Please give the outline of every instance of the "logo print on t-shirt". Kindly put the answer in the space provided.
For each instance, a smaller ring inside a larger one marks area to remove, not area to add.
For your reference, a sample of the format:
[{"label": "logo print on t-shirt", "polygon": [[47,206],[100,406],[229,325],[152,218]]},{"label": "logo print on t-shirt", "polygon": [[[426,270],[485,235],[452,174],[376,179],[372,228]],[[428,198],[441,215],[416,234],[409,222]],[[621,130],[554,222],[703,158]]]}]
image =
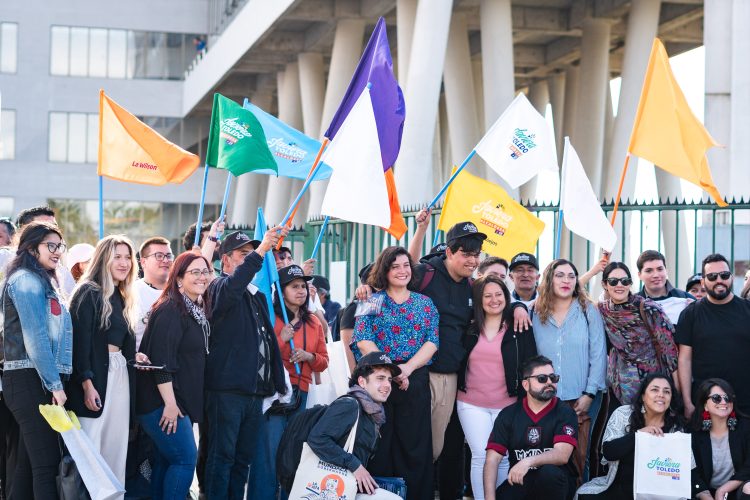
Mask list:
[{"label": "logo print on t-shirt", "polygon": [[566,435],[571,436],[573,436],[575,432],[573,428],[569,425],[564,425],[563,427],[563,431]]},{"label": "logo print on t-shirt", "polygon": [[528,427],[527,432],[527,437],[526,435],[527,443],[531,446],[535,446],[539,445],[541,441],[542,429],[541,427]]}]

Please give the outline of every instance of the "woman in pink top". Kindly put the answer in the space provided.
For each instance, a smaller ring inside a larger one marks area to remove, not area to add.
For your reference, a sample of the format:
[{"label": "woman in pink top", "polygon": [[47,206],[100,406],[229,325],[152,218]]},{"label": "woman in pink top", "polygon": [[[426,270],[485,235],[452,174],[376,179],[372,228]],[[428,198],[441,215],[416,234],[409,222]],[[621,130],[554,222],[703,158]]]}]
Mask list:
[{"label": "woman in pink top", "polygon": [[[520,364],[526,359],[537,354],[533,330],[517,331],[513,329],[513,314],[509,290],[500,277],[488,275],[473,282],[474,320],[464,337],[463,343],[467,353],[458,380],[457,408],[459,418],[472,453],[471,466],[471,483],[475,499],[483,499],[483,471],[486,445],[496,417],[507,406],[515,402],[521,390]],[[499,465],[497,486],[507,478],[508,470],[507,456]]]}]

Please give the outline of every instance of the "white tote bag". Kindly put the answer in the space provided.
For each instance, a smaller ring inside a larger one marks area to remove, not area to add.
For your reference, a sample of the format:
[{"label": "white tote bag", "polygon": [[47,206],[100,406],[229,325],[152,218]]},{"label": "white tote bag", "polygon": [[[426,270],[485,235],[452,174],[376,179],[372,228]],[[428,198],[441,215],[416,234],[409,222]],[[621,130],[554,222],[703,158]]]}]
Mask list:
[{"label": "white tote bag", "polygon": [[[320,460],[305,441],[302,451],[300,463],[297,469],[293,485],[288,500],[308,500],[312,499],[329,500],[354,500],[357,493],[357,484],[353,474],[347,469]],[[354,446],[359,417],[350,432],[344,448],[347,453],[352,453]]]},{"label": "white tote bag", "polygon": [[317,405],[330,405],[337,397],[336,388],[332,382],[322,382],[323,376],[326,372],[323,372],[323,374],[313,373],[313,380],[315,384],[309,384],[306,404],[306,408],[309,409]]},{"label": "white tote bag", "polygon": [[333,342],[329,329],[327,338],[328,366],[320,375],[316,385],[310,384],[308,392],[306,408],[311,408],[317,404],[331,404],[336,398],[348,393],[348,384],[350,373],[343,342],[341,341]]},{"label": "white tote bag", "polygon": [[634,469],[634,499],[639,500],[674,500],[686,498],[691,498],[691,475],[692,463],[691,440],[690,435],[682,432],[670,433],[660,436],[656,436],[643,432],[636,432],[636,439]]}]

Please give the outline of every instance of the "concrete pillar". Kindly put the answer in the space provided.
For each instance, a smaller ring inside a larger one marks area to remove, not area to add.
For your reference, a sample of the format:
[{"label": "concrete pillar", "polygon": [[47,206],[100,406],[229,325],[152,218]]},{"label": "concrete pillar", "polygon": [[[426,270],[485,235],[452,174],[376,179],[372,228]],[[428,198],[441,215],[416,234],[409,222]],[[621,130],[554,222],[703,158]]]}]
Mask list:
[{"label": "concrete pillar", "polygon": [[[682,288],[687,277],[693,273],[692,260],[688,250],[687,237],[686,218],[684,214],[680,217],[678,225],[676,222],[676,211],[663,211],[661,215],[662,236],[664,243],[664,254],[667,262],[668,275],[674,286],[678,288]],[[673,203],[676,199],[682,200],[682,190],[679,178],[655,166],[655,172],[658,194],[661,201],[666,201],[668,197]],[[676,240],[679,234],[679,241]]]},{"label": "concrete pillar", "polygon": [[[234,226],[241,225],[254,226],[257,213],[257,207],[262,205],[265,200],[269,176],[267,175],[246,174],[238,177],[236,183],[234,202],[232,206],[234,208],[227,214],[228,222]],[[272,96],[270,91],[256,93],[252,97],[251,102],[257,106],[265,110],[270,109],[272,102]]]},{"label": "concrete pillar", "polygon": [[[325,87],[323,57],[321,53],[302,53],[298,55],[303,126],[303,132],[310,137],[317,138],[321,135],[321,120],[324,101]],[[316,181],[309,186],[309,202],[305,207],[301,206],[298,212],[300,222],[305,222],[308,215],[316,215],[320,213],[320,208],[325,192],[325,185],[320,185],[322,181]]]},{"label": "concrete pillar", "polygon": [[[731,192],[733,180],[730,176],[732,151],[735,145],[732,140],[733,102],[732,95],[733,33],[733,2],[729,0],[704,0],[705,86],[705,99],[704,124],[714,138],[726,147],[710,149],[707,154],[714,180],[720,192],[727,194]],[[745,32],[744,26],[737,36]],[[747,57],[747,53],[738,55]],[[704,199],[708,199],[704,192]],[[747,192],[743,195],[747,198]]]},{"label": "concrete pillar", "polygon": [[404,93],[407,79],[415,21],[417,10],[418,0],[397,0],[396,8],[397,20],[397,48],[398,52],[397,71],[397,77]]},{"label": "concrete pillar", "polygon": [[[632,0],[628,18],[622,72],[622,78],[617,115],[615,119],[612,140],[608,157],[605,160],[605,177],[604,193],[607,199],[613,199],[616,195],[623,166],[642,89],[643,81],[654,38],[657,34],[661,0]],[[636,176],[636,168],[629,168],[622,196],[623,199],[633,198]]]},{"label": "concrete pillar", "polygon": [[483,74],[482,61],[481,57],[472,58],[472,70],[474,87],[475,103],[475,108],[477,112],[477,121],[479,125],[479,132],[481,136],[485,130],[484,101]]},{"label": "concrete pillar", "polygon": [[405,97],[409,118],[405,122],[401,148],[395,175],[400,202],[405,205],[423,203],[429,200],[434,194],[431,189],[433,178],[433,151],[435,130],[452,6],[452,0],[433,0],[429,2],[419,2],[414,28]]},{"label": "concrete pillar", "polygon": [[443,77],[448,123],[450,123],[450,136],[451,156],[448,160],[458,166],[479,141],[479,125],[476,113],[476,102],[474,91],[473,71],[471,62],[467,27],[465,15],[461,13],[455,13],[451,21],[449,37],[445,60],[445,65]]},{"label": "concrete pillar", "polygon": [[583,35],[582,40],[579,86],[577,102],[576,125],[571,140],[580,158],[595,193],[601,193],[605,110],[607,85],[609,85],[609,52],[610,24],[608,20],[590,18],[583,21]]},{"label": "concrete pillar", "polygon": [[[299,80],[299,69],[297,63],[288,63],[284,71],[277,74],[278,88],[278,118],[293,127],[298,129],[302,128],[301,102]],[[280,223],[298,190],[293,192],[294,184],[290,178],[270,176],[269,181],[266,200],[265,218],[269,225]]]},{"label": "concrete pillar", "polygon": [[[512,27],[511,0],[481,0],[480,7],[480,27],[484,99],[484,117],[485,131],[493,124],[514,98],[515,90]],[[510,189],[508,185],[493,171],[488,168],[486,172],[486,178],[501,185],[514,197],[518,197],[518,190]]]},{"label": "concrete pillar", "polygon": [[[543,116],[545,116],[547,106],[550,100],[548,84],[546,80],[541,80],[530,85],[528,96],[530,102],[535,109]],[[538,176],[536,176],[520,187],[520,199],[526,202],[534,202],[537,198],[537,192]]]},{"label": "concrete pillar", "polygon": [[603,157],[605,161],[603,164],[604,171],[602,173],[602,189],[599,195],[601,201],[606,200],[611,200],[614,195],[609,194],[613,184],[616,195],[616,189],[619,182],[619,177],[620,171],[616,171],[606,168],[606,158],[608,158],[613,145],[612,143],[614,134],[615,120],[615,115],[613,114],[611,86],[608,83],[606,91],[606,101],[604,113],[604,144]]},{"label": "concrete pillar", "polygon": [[[580,66],[569,66],[565,72],[565,88],[563,122],[563,136],[568,136],[573,140],[578,109],[578,85],[580,70]],[[560,258],[570,258],[570,239],[572,235],[567,229],[563,229],[561,237],[560,254]],[[562,163],[562,152],[558,158]],[[576,143],[572,144],[577,148]]]},{"label": "concrete pillar", "polygon": [[[734,0],[732,7],[731,100],[732,111],[731,115],[730,158],[730,171],[731,187],[720,192],[728,198],[736,197],[738,201],[743,195],[746,199],[750,193],[750,177],[747,172],[747,160],[750,156],[750,87],[750,35],[747,31],[747,27],[750,22],[750,2]],[[711,164],[712,172],[716,171],[718,166]]]},{"label": "concrete pillar", "polygon": [[549,76],[547,80],[549,96],[551,106],[553,121],[554,134],[557,152],[558,162],[560,163],[562,159],[564,140],[564,132],[563,128],[565,109],[565,96],[566,88],[565,73],[560,72]]}]

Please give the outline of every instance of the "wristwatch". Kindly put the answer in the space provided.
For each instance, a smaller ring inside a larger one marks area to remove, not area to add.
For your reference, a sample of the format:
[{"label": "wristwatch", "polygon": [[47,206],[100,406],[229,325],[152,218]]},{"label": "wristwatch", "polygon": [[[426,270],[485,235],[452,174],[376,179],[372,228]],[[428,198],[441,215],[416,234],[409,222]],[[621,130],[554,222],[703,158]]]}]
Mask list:
[{"label": "wristwatch", "polygon": [[582,394],[583,395],[587,396],[592,399],[595,399],[596,395],[585,391],[583,391]]},{"label": "wristwatch", "polygon": [[218,242],[218,238],[215,236],[208,235],[207,238],[211,241],[215,243]]}]

